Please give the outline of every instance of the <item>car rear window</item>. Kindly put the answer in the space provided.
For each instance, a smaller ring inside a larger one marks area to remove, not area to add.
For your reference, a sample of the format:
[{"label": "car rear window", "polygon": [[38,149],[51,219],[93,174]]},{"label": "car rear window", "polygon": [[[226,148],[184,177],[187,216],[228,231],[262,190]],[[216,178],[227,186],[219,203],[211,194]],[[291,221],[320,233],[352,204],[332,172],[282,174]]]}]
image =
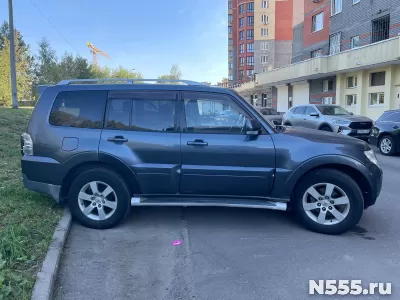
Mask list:
[{"label": "car rear window", "polygon": [[65,91],[58,94],[54,102],[49,119],[50,124],[57,126],[98,129],[102,127],[102,122],[108,91]]}]

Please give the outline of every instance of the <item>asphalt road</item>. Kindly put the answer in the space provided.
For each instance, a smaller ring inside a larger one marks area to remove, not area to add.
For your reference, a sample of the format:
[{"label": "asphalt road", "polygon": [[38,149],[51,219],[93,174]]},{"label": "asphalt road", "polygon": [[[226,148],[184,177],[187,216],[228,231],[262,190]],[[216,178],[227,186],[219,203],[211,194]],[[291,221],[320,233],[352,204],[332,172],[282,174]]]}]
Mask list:
[{"label": "asphalt road", "polygon": [[[384,157],[379,155],[378,159],[384,171],[383,190],[375,206],[366,210],[358,227],[352,232],[339,236],[329,236],[312,233],[304,229],[291,220],[285,213],[263,210],[224,208],[137,208],[124,224],[114,229],[103,231],[90,230],[74,223],[65,249],[55,293],[55,299],[88,300],[110,299],[159,300],[201,299],[208,300],[297,299],[326,299],[327,296],[308,295],[308,280],[313,279],[362,279],[364,286],[371,282],[392,282],[392,295],[387,299],[400,299],[400,157]],[[183,245],[174,247],[170,244],[174,239],[183,239]],[[379,299],[379,295],[358,297],[358,299]],[[331,296],[330,299],[351,299],[356,297]]]}]

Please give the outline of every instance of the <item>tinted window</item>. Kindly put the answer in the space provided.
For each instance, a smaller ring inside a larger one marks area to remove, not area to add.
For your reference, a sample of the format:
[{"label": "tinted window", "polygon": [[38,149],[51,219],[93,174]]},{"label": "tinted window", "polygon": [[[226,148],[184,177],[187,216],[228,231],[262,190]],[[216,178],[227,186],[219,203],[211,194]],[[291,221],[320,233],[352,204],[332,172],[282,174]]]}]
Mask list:
[{"label": "tinted window", "polygon": [[241,134],[245,132],[245,127],[247,119],[244,111],[229,97],[224,95],[201,93],[184,93],[184,101],[187,127],[185,131],[194,132],[225,133]]},{"label": "tinted window", "polygon": [[295,114],[305,114],[306,107],[302,106],[295,108],[294,111]]},{"label": "tinted window", "polygon": [[264,115],[278,115],[277,111],[273,109],[263,109],[265,110],[261,110],[261,113]]},{"label": "tinted window", "polygon": [[146,93],[142,93],[134,93],[132,96],[133,101],[130,130],[141,131],[172,132],[177,130],[175,119],[176,92],[158,92]]},{"label": "tinted window", "polygon": [[386,117],[382,118],[382,120],[380,121],[389,122],[400,122],[400,112],[396,112],[391,114]]},{"label": "tinted window", "polygon": [[321,105],[317,106],[320,112],[324,115],[350,115],[350,112],[339,106],[335,106],[331,105],[327,106],[326,106]]},{"label": "tinted window", "polygon": [[309,106],[306,108],[306,110],[305,114],[308,115],[312,114],[313,113],[317,113],[315,109],[313,107]]},{"label": "tinted window", "polygon": [[129,129],[130,123],[130,117],[132,102],[132,100],[128,99],[111,99],[108,104],[108,112],[107,117],[106,128],[119,129]]},{"label": "tinted window", "polygon": [[71,91],[69,92],[60,92],[57,96],[52,108],[49,119],[50,124],[59,126],[86,128],[102,128],[102,121],[107,95],[107,91]]}]

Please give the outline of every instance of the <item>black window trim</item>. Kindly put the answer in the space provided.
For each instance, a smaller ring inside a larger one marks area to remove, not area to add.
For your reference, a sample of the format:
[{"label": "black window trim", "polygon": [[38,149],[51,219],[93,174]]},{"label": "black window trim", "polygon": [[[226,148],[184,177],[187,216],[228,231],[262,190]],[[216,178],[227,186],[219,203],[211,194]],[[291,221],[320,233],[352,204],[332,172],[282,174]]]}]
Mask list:
[{"label": "black window trim", "polygon": [[[179,90],[134,90],[112,90],[108,91],[107,99],[106,104],[103,121],[103,125],[102,129],[109,130],[116,130],[130,132],[140,132],[163,133],[181,133],[179,118]],[[175,93],[174,106],[175,111],[174,120],[174,131],[155,131],[139,130],[135,130],[131,129],[132,121],[133,98],[125,97],[111,96],[109,95],[114,92],[117,92],[123,94],[149,93],[168,92]],[[111,128],[105,127],[107,120],[108,120],[109,104],[113,99],[130,99],[132,103],[131,106],[129,118],[129,129]]]},{"label": "black window trim", "polygon": [[[232,100],[240,109],[244,111],[246,118],[255,118],[252,112],[251,112],[239,101],[233,96],[225,93],[211,92],[191,90],[186,91],[180,91],[179,104],[180,102],[180,110],[179,108],[180,115],[181,133],[190,134],[222,134],[233,135],[246,136],[246,132],[240,133],[236,133],[216,131],[212,131],[196,132],[187,131],[186,116],[185,112],[184,95],[186,93],[193,93],[204,94],[224,96]],[[262,127],[262,131],[261,131],[260,135],[269,135],[269,132],[260,121]]]}]

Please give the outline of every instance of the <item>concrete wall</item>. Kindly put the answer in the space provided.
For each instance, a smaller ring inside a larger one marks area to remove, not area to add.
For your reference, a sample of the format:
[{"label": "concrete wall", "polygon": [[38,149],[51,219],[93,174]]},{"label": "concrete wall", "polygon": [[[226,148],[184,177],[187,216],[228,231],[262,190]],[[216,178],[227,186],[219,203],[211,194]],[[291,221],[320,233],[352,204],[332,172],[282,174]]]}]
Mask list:
[{"label": "concrete wall", "polygon": [[303,60],[303,56],[304,48],[303,50],[304,38],[304,22],[293,27],[293,37],[292,54],[292,58],[291,62],[294,63],[298,62]]},{"label": "concrete wall", "polygon": [[307,104],[309,103],[310,95],[310,84],[306,81],[302,81],[304,82],[300,82],[294,83],[292,84],[293,88],[292,105],[294,106],[303,104]]},{"label": "concrete wall", "polygon": [[289,94],[288,87],[287,85],[284,85],[276,87],[277,89],[277,110],[280,112],[286,112],[288,109],[288,100]]},{"label": "concrete wall", "polygon": [[278,68],[289,65],[291,61],[292,53],[292,42],[291,40],[289,41],[276,41],[275,44],[275,61],[273,66],[274,68]]},{"label": "concrete wall", "polygon": [[[275,53],[275,41],[273,40],[264,40],[262,41],[255,41],[254,44],[254,55],[255,59],[254,64],[254,72],[257,73],[262,73],[264,69],[267,70],[273,69],[275,60],[274,61]],[[263,55],[268,55],[269,60],[267,64],[261,64],[261,56]],[[264,42],[268,42],[269,46],[268,50],[261,50],[261,44]]]}]

